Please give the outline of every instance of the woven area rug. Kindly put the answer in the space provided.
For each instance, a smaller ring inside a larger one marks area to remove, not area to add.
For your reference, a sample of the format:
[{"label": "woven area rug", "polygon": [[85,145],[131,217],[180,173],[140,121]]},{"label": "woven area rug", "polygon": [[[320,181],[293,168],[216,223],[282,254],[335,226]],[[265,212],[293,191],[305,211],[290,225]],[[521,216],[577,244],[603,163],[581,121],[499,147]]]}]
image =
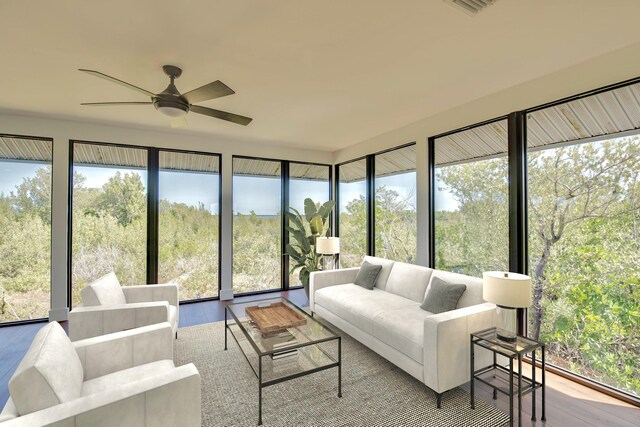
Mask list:
[{"label": "woven area rug", "polygon": [[[342,372],[342,398],[337,398],[337,369],[333,368],[272,386],[263,389],[263,425],[295,426],[503,426],[508,420],[508,415],[476,398],[476,410],[469,409],[469,393],[458,388],[444,394],[442,409],[437,409],[435,395],[423,384],[342,332],[343,367]],[[229,337],[229,349],[224,352],[224,321],[180,329],[175,349],[176,365],[194,363],[199,370],[202,380],[202,426],[256,426],[258,414],[258,384],[257,379],[233,338]]]}]

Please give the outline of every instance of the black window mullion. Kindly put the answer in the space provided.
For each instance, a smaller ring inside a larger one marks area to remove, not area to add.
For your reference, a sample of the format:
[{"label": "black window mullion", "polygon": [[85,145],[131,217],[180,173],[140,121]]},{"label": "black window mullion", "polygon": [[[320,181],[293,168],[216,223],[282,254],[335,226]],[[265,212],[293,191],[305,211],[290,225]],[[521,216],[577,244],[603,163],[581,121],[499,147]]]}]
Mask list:
[{"label": "black window mullion", "polygon": [[148,155],[147,178],[147,272],[147,284],[155,284],[158,280],[158,235],[159,181],[159,150],[155,148],[148,148]]},{"label": "black window mullion", "polygon": [[[527,143],[526,138],[526,112],[513,112],[508,115],[508,154],[509,176],[509,270],[516,273],[527,274],[528,269],[527,236],[527,211],[526,156]],[[518,334],[524,335],[526,330],[526,309],[518,309],[517,313],[518,325]]]},{"label": "black window mullion", "polygon": [[368,155],[366,158],[366,207],[367,229],[367,253],[371,256],[375,256],[375,184],[374,180],[375,178],[375,155]]},{"label": "black window mullion", "polygon": [[289,233],[286,229],[287,223],[285,212],[289,212],[289,190],[290,168],[290,162],[285,160],[286,161],[281,161],[281,255],[281,285],[283,290],[289,290],[289,257],[286,252],[286,249],[289,242]]},{"label": "black window mullion", "polygon": [[428,247],[429,251],[428,256],[428,266],[431,268],[436,268],[435,237],[435,138],[432,137],[428,139],[428,175],[428,197],[429,201],[428,206]]}]

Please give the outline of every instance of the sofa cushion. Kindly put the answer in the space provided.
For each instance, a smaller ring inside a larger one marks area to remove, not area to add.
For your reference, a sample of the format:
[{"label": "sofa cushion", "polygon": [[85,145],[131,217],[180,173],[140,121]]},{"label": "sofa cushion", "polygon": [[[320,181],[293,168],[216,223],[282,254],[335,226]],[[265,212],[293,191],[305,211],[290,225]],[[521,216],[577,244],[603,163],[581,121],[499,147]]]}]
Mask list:
[{"label": "sofa cushion", "polygon": [[20,415],[24,415],[81,397],[80,396],[83,379],[83,368],[77,352],[61,326],[56,322],[52,322],[42,328],[36,335],[31,345],[9,382],[8,388],[15,407]]},{"label": "sofa cushion", "polygon": [[369,290],[373,289],[376,283],[376,280],[383,266],[371,264],[364,260],[361,266],[354,281],[354,285],[355,284]]},{"label": "sofa cushion", "polygon": [[372,330],[372,335],[381,341],[397,350],[419,363],[423,365],[424,320],[433,314],[422,310],[417,302],[412,305],[398,309],[385,311],[378,314],[374,320],[374,326]]},{"label": "sofa cushion", "polygon": [[416,302],[421,303],[424,299],[426,290],[433,270],[429,268],[401,262],[395,262],[393,265],[387,281],[385,291],[410,299]]},{"label": "sofa cushion", "polygon": [[375,287],[382,290],[385,290],[388,278],[394,263],[394,261],[389,260],[382,258],[367,256],[363,259],[371,264],[377,265],[381,265],[382,269],[376,280],[376,284]]},{"label": "sofa cushion", "polygon": [[81,292],[82,299],[85,306],[111,305],[126,304],[126,299],[115,273],[112,272],[101,277],[83,288]]},{"label": "sofa cushion", "polygon": [[81,392],[81,396],[85,396],[108,390],[115,390],[127,384],[138,381],[147,379],[175,368],[173,360],[161,360],[122,370],[86,381],[82,385]]},{"label": "sofa cushion", "polygon": [[371,334],[374,326],[373,321],[376,317],[380,313],[405,307],[419,306],[419,304],[405,298],[374,288],[372,292],[354,284],[345,284],[323,288],[317,291],[315,295],[315,303],[319,305],[364,331]]},{"label": "sofa cushion", "polygon": [[462,308],[484,303],[485,302],[482,297],[483,294],[482,289],[482,279],[461,274],[438,270],[433,270],[431,277],[430,286],[436,276],[437,277],[449,283],[465,284],[467,287],[465,291],[460,298],[458,302],[457,308]]},{"label": "sofa cushion", "polygon": [[447,282],[437,277],[435,277],[432,282],[424,302],[420,307],[424,310],[436,314],[454,310],[457,308],[458,302],[461,296],[466,289],[466,285],[462,284],[456,284]]}]

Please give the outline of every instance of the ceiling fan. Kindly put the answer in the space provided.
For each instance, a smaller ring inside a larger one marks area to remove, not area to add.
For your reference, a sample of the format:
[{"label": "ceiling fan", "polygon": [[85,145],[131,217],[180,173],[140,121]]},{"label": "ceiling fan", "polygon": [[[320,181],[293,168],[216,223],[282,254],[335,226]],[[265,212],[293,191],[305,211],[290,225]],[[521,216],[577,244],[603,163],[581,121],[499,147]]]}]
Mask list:
[{"label": "ceiling fan", "polygon": [[193,112],[228,121],[245,126],[251,122],[252,118],[193,104],[234,94],[233,90],[218,80],[183,94],[180,93],[174,84],[174,80],[182,75],[182,70],[178,67],[170,65],[163,65],[163,71],[170,79],[170,83],[165,90],[157,94],[97,71],[84,69],[78,70],[143,93],[151,98],[151,102],[110,102],[84,103],[80,105],[95,106],[134,105],[152,105],[161,113],[171,119],[172,128],[186,125],[186,113]]}]

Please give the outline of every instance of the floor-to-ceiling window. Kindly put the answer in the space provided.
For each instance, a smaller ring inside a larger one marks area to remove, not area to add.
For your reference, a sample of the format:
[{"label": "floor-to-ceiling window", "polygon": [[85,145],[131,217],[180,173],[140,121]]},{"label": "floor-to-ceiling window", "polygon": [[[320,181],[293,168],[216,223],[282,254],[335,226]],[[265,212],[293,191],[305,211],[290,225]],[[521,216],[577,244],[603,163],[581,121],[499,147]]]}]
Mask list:
[{"label": "floor-to-ceiling window", "polygon": [[483,271],[494,270],[508,271],[509,261],[508,163],[507,158],[507,120],[500,120],[433,139],[435,157],[434,207],[435,249],[435,268],[481,277]]},{"label": "floor-to-ceiling window", "polygon": [[51,184],[52,140],[46,139],[0,135],[0,260],[0,323],[21,321],[48,317],[51,289],[50,270],[51,248]]},{"label": "floor-to-ceiling window", "polygon": [[533,279],[533,304],[529,311],[529,335],[546,342],[550,362],[559,367],[638,396],[640,391],[640,135],[636,129],[640,128],[640,83],[530,112],[527,117],[528,169],[529,272]]},{"label": "floor-to-ceiling window", "polygon": [[374,217],[375,231],[375,256],[410,263],[416,263],[417,235],[416,186],[416,148],[414,144],[408,146],[378,154],[374,156],[375,173]]},{"label": "floor-to-ceiling window", "polygon": [[[303,215],[305,211],[304,206],[304,199],[309,198],[319,207],[331,199],[330,194],[330,166],[324,165],[310,164],[294,162],[289,162],[289,196],[288,200],[290,208],[294,208]],[[302,286],[302,284],[299,279],[299,274],[297,270],[289,273],[289,287]],[[308,236],[310,231],[306,225],[305,226]],[[290,235],[289,240],[291,242],[295,240]]]},{"label": "floor-to-ceiling window", "polygon": [[238,157],[233,157],[233,284],[234,294],[268,290],[281,289],[282,219],[281,220],[282,204],[281,161],[277,161]]},{"label": "floor-to-ceiling window", "polygon": [[358,160],[338,165],[338,180],[339,205],[337,209],[339,217],[340,257],[340,266],[345,268],[359,266],[367,252],[367,234],[368,230],[367,213],[367,174],[366,159]]},{"label": "floor-to-ceiling window", "polygon": [[71,261],[72,305],[81,303],[80,291],[84,285],[109,272],[115,272],[122,285],[143,285],[147,282],[146,256],[147,234],[147,173],[148,151],[143,149],[111,145],[73,142],[72,213],[72,257]]},{"label": "floor-to-ceiling window", "polygon": [[201,154],[172,151],[159,151],[158,277],[159,283],[175,283],[180,285],[180,299],[185,300],[218,297],[219,283],[219,246],[220,156],[211,154]]}]

